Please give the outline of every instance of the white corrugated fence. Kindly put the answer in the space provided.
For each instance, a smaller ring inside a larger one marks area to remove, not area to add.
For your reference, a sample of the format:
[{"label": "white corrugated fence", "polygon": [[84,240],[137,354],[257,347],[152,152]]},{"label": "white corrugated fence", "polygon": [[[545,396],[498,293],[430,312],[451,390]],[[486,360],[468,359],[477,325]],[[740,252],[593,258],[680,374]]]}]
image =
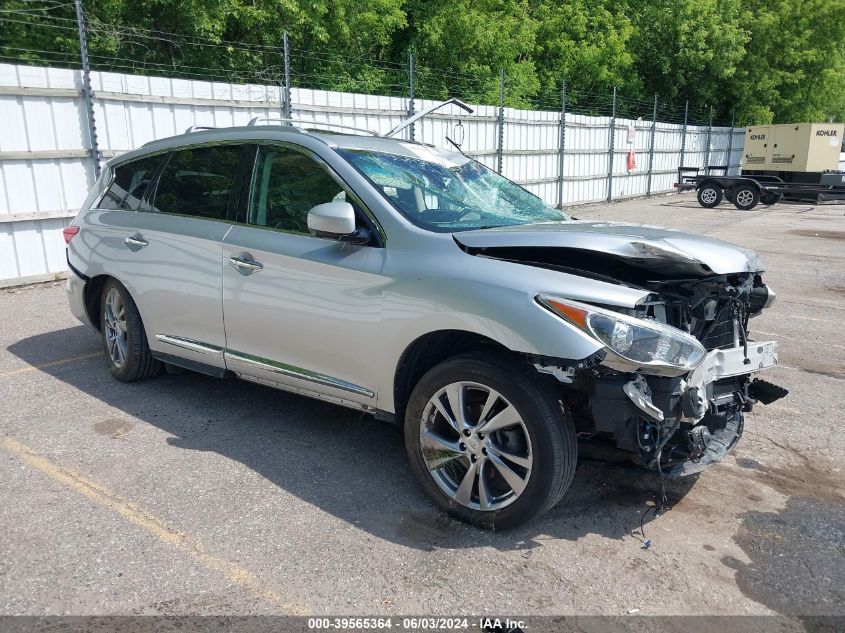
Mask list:
[{"label": "white corrugated fence", "polygon": [[[65,271],[63,228],[77,212],[95,178],[79,70],[0,64],[0,284],[40,280]],[[608,178],[611,118],[569,114],[565,116],[563,162],[561,170],[561,112],[504,109],[503,174],[555,206],[607,200],[610,188],[613,199],[646,194],[652,121],[620,119],[615,120],[612,178]],[[256,116],[279,116],[281,91],[279,87],[91,72],[98,146],[104,160],[158,138],[180,134],[193,125],[224,127],[244,124]],[[408,101],[403,98],[292,88],[292,116],[313,121],[340,124],[386,132],[406,117]],[[481,105],[471,115],[451,105],[415,124],[416,140],[450,148],[445,138],[463,135],[463,151],[495,169],[499,144],[498,107]],[[738,164],[742,153],[742,131],[724,127],[688,126],[683,163],[687,166]],[[681,159],[683,126],[658,122],[655,127],[651,193],[672,191]],[[637,167],[628,170],[628,152],[633,151]],[[417,111],[435,103],[417,99]]]}]

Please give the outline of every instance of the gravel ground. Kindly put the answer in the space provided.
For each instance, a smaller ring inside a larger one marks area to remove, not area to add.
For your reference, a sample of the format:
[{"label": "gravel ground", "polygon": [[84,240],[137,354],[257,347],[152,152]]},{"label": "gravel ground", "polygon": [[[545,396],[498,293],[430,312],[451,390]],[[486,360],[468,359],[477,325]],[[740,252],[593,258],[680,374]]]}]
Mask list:
[{"label": "gravel ground", "polygon": [[0,614],[385,614],[553,614],[650,615],[707,614],[812,616],[845,614],[845,436],[840,418],[845,402],[845,206],[780,204],[743,213],[725,205],[713,210],[701,209],[689,194],[573,210],[577,217],[663,225],[707,234],[762,251],[770,271],[765,278],[778,291],[778,303],[751,324],[753,338],[780,340],[780,364],[768,378],[790,390],[789,396],[770,406],[759,406],[747,420],[745,438],[722,464],[668,487],[672,510],[646,519],[645,533],[655,544],[647,551],[632,533],[659,490],[659,479],[599,462],[582,461],[573,488],[558,507],[531,525],[506,533],[486,533],[450,520],[427,501],[406,465],[400,433],[393,427],[331,405],[242,382],[224,381],[186,372],[132,385],[118,383],[106,373],[98,336],[69,315],[61,283],[0,291],[0,604]]}]

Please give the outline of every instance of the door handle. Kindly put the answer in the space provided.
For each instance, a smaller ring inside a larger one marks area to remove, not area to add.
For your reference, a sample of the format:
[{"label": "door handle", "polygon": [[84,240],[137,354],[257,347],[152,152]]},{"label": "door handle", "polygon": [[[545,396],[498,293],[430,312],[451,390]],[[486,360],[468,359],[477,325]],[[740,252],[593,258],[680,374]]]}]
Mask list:
[{"label": "door handle", "polygon": [[243,274],[252,274],[263,269],[263,265],[249,256],[247,255],[240,255],[238,256],[229,258],[230,265],[231,265],[236,269]]},{"label": "door handle", "polygon": [[146,247],[148,245],[148,241],[144,240],[140,235],[126,237],[124,240],[125,245],[131,248],[133,247],[140,248]]}]

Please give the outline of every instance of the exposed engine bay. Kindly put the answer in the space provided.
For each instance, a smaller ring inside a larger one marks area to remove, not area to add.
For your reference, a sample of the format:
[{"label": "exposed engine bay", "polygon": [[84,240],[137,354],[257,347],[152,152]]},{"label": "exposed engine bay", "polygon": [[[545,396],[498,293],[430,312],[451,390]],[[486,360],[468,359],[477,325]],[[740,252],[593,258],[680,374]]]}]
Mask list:
[{"label": "exposed engine bay", "polygon": [[753,342],[748,339],[748,321],[773,303],[776,295],[764,284],[759,270],[717,275],[702,262],[678,257],[659,258],[661,251],[642,243],[643,258],[575,248],[508,246],[477,249],[463,247],[471,254],[540,267],[649,291],[647,297],[634,309],[610,308],[615,312],[668,325],[694,337],[707,353],[692,371],[669,372],[637,367],[603,350],[591,357],[573,362],[545,357],[532,358],[536,370],[555,376],[575,418],[580,436],[670,477],[697,473],[709,464],[718,461],[736,444],[743,432],[744,416],[758,402],[767,404],[787,395],[784,389],[753,376],[757,372],[777,364],[776,342]]}]

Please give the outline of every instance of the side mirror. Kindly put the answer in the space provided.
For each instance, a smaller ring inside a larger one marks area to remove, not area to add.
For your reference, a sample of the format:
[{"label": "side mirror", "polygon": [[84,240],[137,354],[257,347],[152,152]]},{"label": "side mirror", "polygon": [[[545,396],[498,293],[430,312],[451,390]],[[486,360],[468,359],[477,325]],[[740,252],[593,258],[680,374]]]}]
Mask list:
[{"label": "side mirror", "polygon": [[354,209],[350,203],[343,201],[334,201],[317,205],[310,209],[307,216],[307,225],[309,230],[320,236],[339,238],[352,235],[356,230],[356,221]]}]

